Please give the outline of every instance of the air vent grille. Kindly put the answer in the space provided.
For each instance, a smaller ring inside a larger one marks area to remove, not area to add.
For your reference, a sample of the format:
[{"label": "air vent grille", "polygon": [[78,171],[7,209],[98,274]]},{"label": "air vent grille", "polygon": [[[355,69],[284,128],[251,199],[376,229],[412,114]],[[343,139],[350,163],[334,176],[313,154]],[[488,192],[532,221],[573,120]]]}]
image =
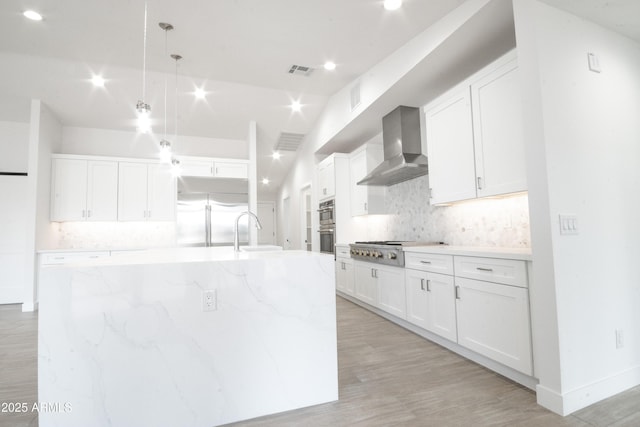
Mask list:
[{"label": "air vent grille", "polygon": [[301,143],[305,135],[303,134],[283,132],[280,135],[275,148],[275,151],[296,151]]},{"label": "air vent grille", "polygon": [[288,72],[289,74],[305,76],[309,76],[315,70],[312,68],[307,66],[295,65],[295,64],[290,67]]}]

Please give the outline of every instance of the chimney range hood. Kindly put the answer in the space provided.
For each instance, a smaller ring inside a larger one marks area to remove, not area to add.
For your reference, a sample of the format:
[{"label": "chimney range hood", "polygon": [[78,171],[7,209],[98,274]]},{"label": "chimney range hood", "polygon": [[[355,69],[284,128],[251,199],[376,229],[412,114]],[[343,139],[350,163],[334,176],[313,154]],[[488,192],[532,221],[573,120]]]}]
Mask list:
[{"label": "chimney range hood", "polygon": [[388,186],[428,174],[427,157],[422,152],[419,109],[414,107],[399,106],[383,117],[383,139],[384,161],[356,184],[360,185]]}]

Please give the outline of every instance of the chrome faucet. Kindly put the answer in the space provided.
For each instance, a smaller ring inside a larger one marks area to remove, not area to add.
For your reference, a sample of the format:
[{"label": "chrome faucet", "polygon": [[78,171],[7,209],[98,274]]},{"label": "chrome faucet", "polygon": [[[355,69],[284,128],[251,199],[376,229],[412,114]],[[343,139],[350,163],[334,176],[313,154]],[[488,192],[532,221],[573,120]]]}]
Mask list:
[{"label": "chrome faucet", "polygon": [[253,217],[255,220],[257,229],[262,229],[261,223],[260,222],[257,216],[253,213],[249,211],[245,211],[245,212],[240,213],[236,219],[235,223],[234,236],[234,250],[235,252],[239,252],[239,233],[238,229],[239,221],[242,216],[247,215]]}]

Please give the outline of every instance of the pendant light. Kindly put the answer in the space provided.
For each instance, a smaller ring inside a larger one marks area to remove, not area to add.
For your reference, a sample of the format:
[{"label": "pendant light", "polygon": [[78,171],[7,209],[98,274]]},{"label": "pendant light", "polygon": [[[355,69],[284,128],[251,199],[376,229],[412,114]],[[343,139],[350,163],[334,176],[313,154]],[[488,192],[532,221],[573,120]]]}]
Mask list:
[{"label": "pendant light", "polygon": [[[171,58],[175,60],[175,105],[174,110],[175,114],[174,121],[174,142],[177,141],[178,135],[178,79],[178,61],[183,57],[178,54],[170,54]],[[172,171],[175,176],[180,176],[180,163],[178,159],[172,158],[171,162],[172,164]]]},{"label": "pendant light", "polygon": [[[160,157],[161,161],[169,163],[171,160],[171,142],[167,138],[167,75],[165,72],[164,91],[164,132],[163,137],[159,143],[160,147]],[[168,31],[175,29],[170,23],[160,22],[159,25],[161,29],[165,31],[165,55],[167,52],[167,47]]]},{"label": "pendant light", "polygon": [[137,119],[137,128],[140,133],[148,133],[151,129],[150,113],[151,109],[149,104],[145,102],[146,90],[146,50],[147,28],[147,3],[145,0],[144,17],[143,48],[143,58],[142,81],[142,98],[136,103]]}]

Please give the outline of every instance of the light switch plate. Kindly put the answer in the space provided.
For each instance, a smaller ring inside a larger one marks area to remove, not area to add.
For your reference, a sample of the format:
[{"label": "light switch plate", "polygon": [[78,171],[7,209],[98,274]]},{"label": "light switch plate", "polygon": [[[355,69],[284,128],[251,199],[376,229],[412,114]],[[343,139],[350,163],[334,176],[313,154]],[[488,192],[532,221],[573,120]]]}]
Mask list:
[{"label": "light switch plate", "polygon": [[594,72],[599,73],[601,72],[600,62],[598,56],[594,53],[588,53],[588,59],[589,69]]},{"label": "light switch plate", "polygon": [[571,214],[572,215],[563,214],[559,214],[560,234],[563,235],[575,235],[579,234],[578,223],[577,215]]}]

